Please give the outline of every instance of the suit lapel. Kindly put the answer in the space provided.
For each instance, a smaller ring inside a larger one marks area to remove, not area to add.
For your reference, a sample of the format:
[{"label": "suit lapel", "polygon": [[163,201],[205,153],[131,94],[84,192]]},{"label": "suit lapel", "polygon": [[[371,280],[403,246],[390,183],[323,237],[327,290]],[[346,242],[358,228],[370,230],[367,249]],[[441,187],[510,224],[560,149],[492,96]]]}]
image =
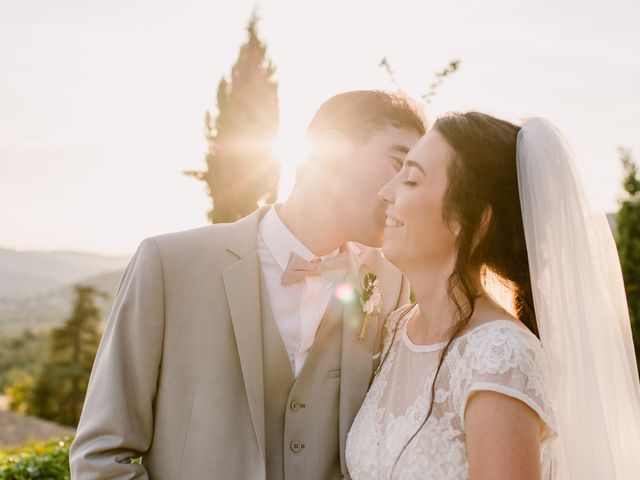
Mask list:
[{"label": "suit lapel", "polygon": [[239,259],[223,271],[223,279],[239,356],[242,373],[252,419],[260,450],[264,461],[265,453],[264,392],[260,287],[260,266],[257,248],[257,224],[267,208],[263,208],[236,223],[237,235],[231,235],[228,252]]}]

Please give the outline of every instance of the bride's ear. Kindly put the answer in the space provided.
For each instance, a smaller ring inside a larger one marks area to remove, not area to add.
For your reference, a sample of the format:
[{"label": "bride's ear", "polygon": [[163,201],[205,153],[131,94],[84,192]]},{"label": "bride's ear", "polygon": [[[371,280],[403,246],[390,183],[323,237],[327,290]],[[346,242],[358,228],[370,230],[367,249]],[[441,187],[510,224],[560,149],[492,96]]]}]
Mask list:
[{"label": "bride's ear", "polygon": [[478,228],[474,236],[471,250],[474,251],[478,245],[485,236],[488,230],[492,217],[492,209],[490,205],[487,205],[483,211],[480,220]]},{"label": "bride's ear", "polygon": [[482,213],[480,222],[479,233],[483,238],[489,227],[492,217],[492,209],[491,205],[487,205]]}]

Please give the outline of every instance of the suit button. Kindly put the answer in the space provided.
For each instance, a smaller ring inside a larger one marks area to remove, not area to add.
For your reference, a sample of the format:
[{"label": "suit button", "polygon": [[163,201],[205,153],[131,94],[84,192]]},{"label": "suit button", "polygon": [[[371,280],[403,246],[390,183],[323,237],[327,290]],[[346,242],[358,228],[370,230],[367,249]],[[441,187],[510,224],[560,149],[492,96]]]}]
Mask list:
[{"label": "suit button", "polygon": [[295,399],[290,402],[290,409],[295,412],[299,411],[301,409],[306,407],[307,406],[303,403],[298,401],[298,400]]},{"label": "suit button", "polygon": [[304,447],[304,444],[300,442],[294,441],[292,441],[290,445],[290,449],[295,453],[297,453],[301,451]]}]

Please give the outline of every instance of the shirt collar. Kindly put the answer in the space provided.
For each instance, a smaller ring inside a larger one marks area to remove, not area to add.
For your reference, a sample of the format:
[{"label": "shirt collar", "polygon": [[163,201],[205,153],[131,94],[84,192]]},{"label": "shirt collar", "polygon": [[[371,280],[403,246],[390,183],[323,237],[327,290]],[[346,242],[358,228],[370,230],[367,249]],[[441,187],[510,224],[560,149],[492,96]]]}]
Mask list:
[{"label": "shirt collar", "polygon": [[[261,220],[258,229],[258,233],[264,242],[267,248],[273,256],[280,267],[285,270],[289,262],[290,254],[293,252],[308,261],[313,260],[316,256],[287,228],[277,213],[276,204],[269,209]],[[338,254],[340,249],[326,255],[319,258],[329,258]]]},{"label": "shirt collar", "polygon": [[[286,270],[290,258],[290,254],[294,252],[309,262],[316,257],[288,228],[282,221],[277,212],[277,206],[281,204],[273,204],[264,215],[260,221],[258,229],[258,234],[283,271]],[[360,256],[363,251],[361,247],[354,242],[347,242],[342,249],[338,249],[320,258],[325,259],[338,255],[342,251],[346,251],[350,259],[351,269],[357,272],[362,263]]]}]

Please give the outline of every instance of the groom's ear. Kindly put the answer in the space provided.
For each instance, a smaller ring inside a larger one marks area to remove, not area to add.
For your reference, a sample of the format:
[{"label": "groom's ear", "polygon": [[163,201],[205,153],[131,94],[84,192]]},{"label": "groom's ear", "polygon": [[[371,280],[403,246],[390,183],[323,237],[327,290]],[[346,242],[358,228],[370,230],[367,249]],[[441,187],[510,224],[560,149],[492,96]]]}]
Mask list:
[{"label": "groom's ear", "polygon": [[314,177],[317,181],[317,176],[324,177],[328,176],[333,178],[335,173],[339,173],[339,168],[348,152],[349,144],[348,138],[343,134],[335,130],[331,130],[322,133],[315,138],[311,138],[310,148],[306,160],[298,166],[296,173],[295,185],[300,185],[305,179]]},{"label": "groom's ear", "polygon": [[323,133],[319,139],[315,141],[314,152],[318,160],[326,164],[331,170],[337,164],[341,163],[345,157],[350,147],[350,143],[347,137],[342,133],[335,130],[330,130]]}]

